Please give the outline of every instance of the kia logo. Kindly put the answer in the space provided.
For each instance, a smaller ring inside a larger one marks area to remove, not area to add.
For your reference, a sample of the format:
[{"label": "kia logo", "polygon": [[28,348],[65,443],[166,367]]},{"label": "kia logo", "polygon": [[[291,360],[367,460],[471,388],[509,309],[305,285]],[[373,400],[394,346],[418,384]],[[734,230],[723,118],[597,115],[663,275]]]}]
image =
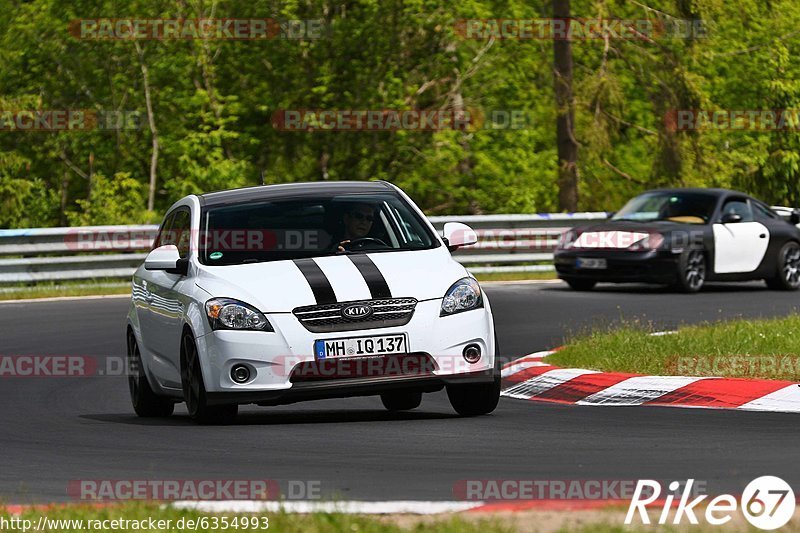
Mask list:
[{"label": "kia logo", "polygon": [[372,314],[373,310],[371,306],[361,304],[363,305],[353,305],[343,308],[341,313],[345,318],[354,319],[366,318]]}]

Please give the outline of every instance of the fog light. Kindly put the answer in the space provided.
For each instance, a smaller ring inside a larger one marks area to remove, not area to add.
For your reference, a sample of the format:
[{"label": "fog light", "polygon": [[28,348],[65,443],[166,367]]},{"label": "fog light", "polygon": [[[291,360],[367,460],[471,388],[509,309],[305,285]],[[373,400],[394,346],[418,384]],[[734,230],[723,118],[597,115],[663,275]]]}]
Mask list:
[{"label": "fog light", "polygon": [[466,361],[471,364],[475,364],[480,360],[481,356],[481,351],[480,346],[474,344],[470,344],[464,348],[463,352],[463,356]]},{"label": "fog light", "polygon": [[235,365],[231,370],[231,377],[233,381],[240,384],[245,383],[250,380],[251,373],[249,368],[244,365]]}]

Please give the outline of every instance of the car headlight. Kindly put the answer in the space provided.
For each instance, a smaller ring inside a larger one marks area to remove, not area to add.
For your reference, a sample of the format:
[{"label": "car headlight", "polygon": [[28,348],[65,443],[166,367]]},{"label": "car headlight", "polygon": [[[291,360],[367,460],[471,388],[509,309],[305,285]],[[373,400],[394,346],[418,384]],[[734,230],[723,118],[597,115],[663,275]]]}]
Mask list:
[{"label": "car headlight", "polygon": [[440,316],[446,316],[466,311],[483,307],[483,302],[481,289],[478,283],[474,278],[467,277],[461,279],[455,283],[449,288],[444,297],[442,302]]},{"label": "car headlight", "polygon": [[210,326],[214,330],[241,330],[274,331],[269,322],[263,314],[253,307],[243,302],[234,299],[226,298],[215,298],[206,302],[206,311]]},{"label": "car headlight", "polygon": [[573,230],[570,230],[560,234],[557,245],[557,249],[565,250],[571,248],[574,244],[578,236],[577,232]]},{"label": "car headlight", "polygon": [[633,251],[656,250],[664,243],[664,237],[661,233],[653,232],[631,245],[627,250]]}]

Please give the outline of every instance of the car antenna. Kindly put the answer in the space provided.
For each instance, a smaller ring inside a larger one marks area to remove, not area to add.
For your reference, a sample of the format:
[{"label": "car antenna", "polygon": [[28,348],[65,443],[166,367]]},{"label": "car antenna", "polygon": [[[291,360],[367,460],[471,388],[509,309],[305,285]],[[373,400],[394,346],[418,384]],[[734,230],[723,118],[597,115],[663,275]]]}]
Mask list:
[{"label": "car antenna", "polygon": [[260,173],[261,181],[261,185],[265,185],[265,176],[263,168]]}]

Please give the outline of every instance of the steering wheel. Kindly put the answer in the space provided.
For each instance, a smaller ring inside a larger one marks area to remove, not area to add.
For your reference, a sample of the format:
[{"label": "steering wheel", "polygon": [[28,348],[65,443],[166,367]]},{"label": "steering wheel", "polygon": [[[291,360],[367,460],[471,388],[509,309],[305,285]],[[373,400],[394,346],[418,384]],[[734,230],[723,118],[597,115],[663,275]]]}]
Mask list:
[{"label": "steering wheel", "polygon": [[375,245],[387,248],[390,246],[380,239],[376,238],[368,237],[353,239],[346,243],[341,245],[344,249],[359,250],[365,248],[371,245]]}]

